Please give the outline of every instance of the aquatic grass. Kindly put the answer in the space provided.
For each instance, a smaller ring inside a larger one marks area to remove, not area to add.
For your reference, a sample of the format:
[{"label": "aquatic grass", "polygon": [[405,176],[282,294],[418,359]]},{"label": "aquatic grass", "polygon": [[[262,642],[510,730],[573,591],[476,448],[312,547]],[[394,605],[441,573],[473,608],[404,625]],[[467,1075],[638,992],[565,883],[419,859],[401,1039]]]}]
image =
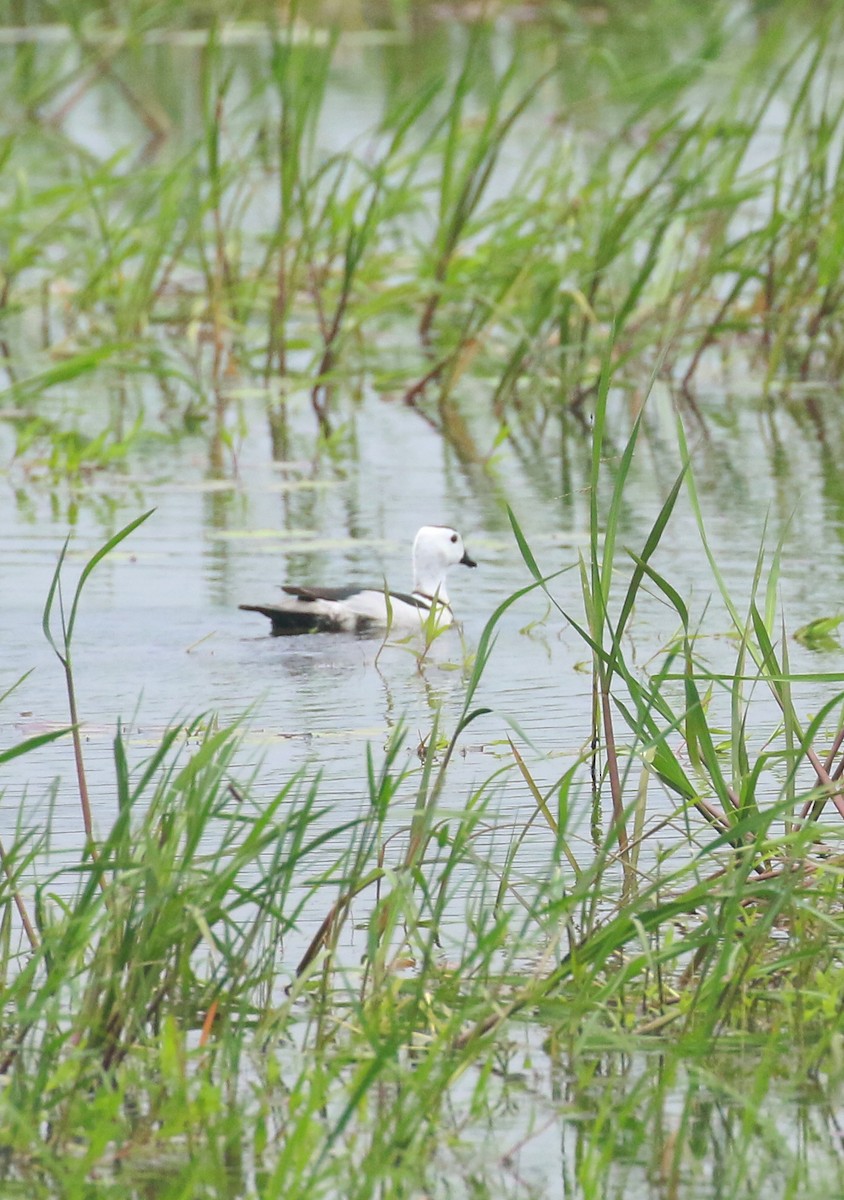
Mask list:
[{"label": "aquatic grass", "polygon": [[[487,623],[480,639],[466,688],[462,710],[451,736],[446,739],[442,753],[438,754],[439,724],[436,714],[422,750],[422,767],[416,790],[415,808],[407,836],[407,844],[400,867],[401,874],[416,874],[421,880],[420,867],[430,847],[435,846],[438,838],[438,804],[447,780],[448,765],[459,743],[460,737],[473,722],[487,714],[489,710],[483,706],[473,707],[474,696],[480,683],[494,644],[496,627],[502,615],[520,598],[535,588],[536,584],[530,584],[501,603]],[[362,877],[362,869],[355,873],[356,882],[352,891],[342,896],[323,922],[299,965],[298,975],[307,969],[317,954],[336,933],[352,899],[361,891],[385,879],[387,872],[380,854],[378,868]],[[390,770],[404,739],[404,730],[400,729],[389,743],[384,769],[377,782],[370,759],[368,766],[371,805],[383,820],[386,815],[384,797],[388,799],[396,792],[401,780],[391,779]],[[381,895],[379,887],[379,904],[382,908],[382,931],[395,926],[395,913],[390,912],[391,899]],[[460,840],[468,843],[471,839],[471,824],[461,829]],[[401,877],[393,874],[394,889],[392,895],[401,890]],[[470,805],[465,820],[471,823],[478,818]],[[437,922],[432,925],[436,936]],[[408,928],[416,928],[416,920]]]},{"label": "aquatic grass", "polygon": [[516,74],[516,61],[511,62],[494,83],[490,102],[477,128],[473,129],[467,110],[475,79],[476,42],[470,41],[461,71],[446,104],[446,114],[443,120],[443,149],[439,176],[437,220],[433,238],[430,271],[431,289],[419,320],[418,333],[424,344],[428,342],[450,266],[480,206],[506,139],[537,93],[551,76],[554,67],[541,74],[508,109],[502,108]]},{"label": "aquatic grass", "polygon": [[[410,189],[418,155],[412,156],[410,165],[406,166],[405,141],[430,105],[435,93],[429,88],[423,90],[409,102],[402,103],[386,115],[381,132],[387,143],[376,167],[367,172],[362,187],[348,194],[346,189],[332,192],[325,210],[331,217],[331,225],[340,233],[340,277],[333,313],[327,310],[324,296],[314,293],[323,343],[323,352],[317,367],[316,381],[311,394],[312,404],[322,426],[328,429],[327,408],[334,369],[338,356],[338,343],[346,325],[351,323],[350,311],[366,258],[383,233],[387,218],[392,223],[411,208]],[[396,172],[396,163],[405,176],[391,185],[391,174]],[[371,305],[362,309],[363,320],[370,314]]]},{"label": "aquatic grass", "polygon": [[[383,756],[368,751],[367,802],[340,823],[320,803],[320,780],[293,776],[270,797],[236,780],[238,731],[197,726],[171,728],[147,762],[133,768],[119,727],[114,740],[115,819],[98,843],[98,858],[51,872],[34,886],[29,937],[13,950],[12,911],[42,868],[27,833],[5,848],[1,889],[7,1046],[0,1124],[14,1169],[56,1175],[69,1145],[76,1145],[78,1181],[120,1162],[129,1176],[163,1155],[183,1186],[211,1186],[223,1139],[269,1194],[328,1194],[343,1171],[361,1197],[406,1177],[431,1178],[468,1150],[469,1111],[514,1103],[517,1075],[508,1083],[508,1064],[524,1034],[569,1047],[577,1064],[588,1046],[634,1048],[656,1038],[677,1064],[693,1061],[694,1047],[789,1027],[818,1030],[832,995],[839,927],[836,862],[812,856],[815,826],[776,829],[794,799],[743,805],[714,836],[695,814],[695,788],[667,744],[679,732],[696,741],[695,776],[714,775],[719,749],[699,692],[713,677],[695,655],[670,650],[654,677],[638,684],[613,623],[618,526],[594,541],[604,642],[593,646],[610,696],[630,729],[639,775],[624,766],[621,734],[613,742],[625,819],[636,814],[623,855],[613,820],[592,852],[571,853],[571,835],[589,750],[544,799],[514,744],[512,766],[531,791],[548,835],[546,868],[522,862],[519,829],[502,867],[484,845],[496,832],[494,780],[448,802],[451,759],[466,729],[491,717],[482,695],[500,617],[528,591],[554,585],[543,577],[514,517],[514,530],[534,579],[495,612],[481,639],[461,711],[444,743],[435,720],[418,769],[401,755],[405,731],[397,729]],[[284,950],[304,916],[322,902],[325,918],[297,971]],[[649,545],[634,561],[638,585],[623,584],[622,616],[646,578],[659,587]],[[647,807],[652,787],[658,780],[687,788],[665,816]],[[408,789],[416,794],[415,812],[404,829],[386,831],[392,805]],[[660,859],[647,852],[650,839],[667,824],[689,837]],[[614,1098],[601,1089],[586,1128],[597,1146]],[[682,663],[687,711],[671,709],[672,665]],[[653,1099],[645,1078],[626,1097],[632,1115]],[[610,1165],[589,1158],[582,1179],[606,1177]],[[353,920],[361,961],[343,948]],[[767,1096],[770,1068],[759,1069],[758,1104]],[[46,1119],[50,1136],[35,1145],[31,1131]],[[671,511],[668,505],[654,526],[654,549]],[[817,995],[799,1010],[796,987]],[[17,757],[40,751],[33,741]]]},{"label": "aquatic grass", "polygon": [[[797,912],[812,909],[822,924],[830,919],[825,900],[813,900],[814,885],[824,874],[823,857],[813,852],[818,838],[811,824],[829,799],[840,809],[839,789],[815,744],[830,713],[840,710],[840,694],[827,702],[805,730],[792,701],[787,663],[780,661],[771,638],[781,546],[775,553],[770,572],[759,554],[747,619],[742,621],[708,545],[682,430],[678,444],[683,464],[641,552],[630,554],[634,569],[617,602],[610,603],[617,584],[616,542],[621,501],[640,426],[637,421],[616,467],[607,507],[601,507],[606,401],[610,375],[606,369],[594,416],[590,558],[581,568],[586,621],[560,609],[588,645],[594,659],[593,814],[594,861],[576,874],[567,895],[579,934],[556,968],[525,983],[497,1017],[485,1019],[466,1037],[484,1037],[545,996],[577,987],[576,1014],[599,1003],[629,1021],[631,994],[649,1015],[643,1027],[656,1030],[681,1017],[688,1032],[742,1027],[748,1016],[777,1003],[764,983],[778,959],[774,931],[792,928]],[[735,672],[713,672],[700,658],[686,603],[651,563],[682,489],[690,493],[706,553],[738,635],[738,659]],[[663,664],[645,679],[625,661],[623,634],[645,582],[655,587],[677,616],[682,638],[666,650]],[[715,834],[707,839],[689,831],[690,856],[673,867],[666,859],[656,868],[642,864],[642,844],[665,823],[648,817],[648,793],[657,782],[676,805],[670,825],[697,810]],[[768,735],[764,750],[753,758],[747,739],[754,706],[743,690],[748,658],[753,664],[752,682],[770,686],[784,717],[782,728]],[[726,691],[731,718],[732,778],[722,768],[715,695]],[[783,782],[780,797],[762,804],[756,792],[761,774],[779,766]],[[545,587],[539,566],[512,512],[511,523],[525,562],[538,584]],[[814,776],[805,791],[797,786],[798,769],[807,762]],[[654,1012],[647,979],[659,977],[661,997]],[[615,728],[614,713],[620,714],[632,740],[626,743]],[[631,815],[635,823],[635,866],[626,822]],[[842,735],[836,733],[826,763],[835,762]],[[681,734],[686,767],[670,744]],[[765,579],[764,612],[757,606],[757,590]],[[611,821],[603,835],[605,798]],[[674,684],[681,684],[679,709]]]},{"label": "aquatic grass", "polygon": [[197,170],[196,153],[192,151],[167,167],[124,170],[122,153],[109,165],[103,177],[92,181],[83,173],[94,227],[92,240],[86,247],[87,260],[83,264],[83,282],[73,301],[80,312],[91,311],[95,323],[106,315],[117,339],[139,339],[148,332],[150,321],[163,318],[162,303],[166,298],[175,272],[185,270],[187,253],[194,244],[202,245],[202,224],[206,213],[213,210],[217,190],[210,184],[201,191],[193,184]]},{"label": "aquatic grass", "polygon": [[[712,554],[684,435],[649,534],[634,548],[624,546],[624,508],[648,416],[623,444],[607,413],[611,388],[642,377],[631,352],[646,350],[648,378],[669,361],[655,302],[667,197],[683,198],[679,177],[661,192],[648,165],[599,217],[597,243],[603,270],[589,310],[558,259],[530,279],[545,243],[511,240],[493,291],[482,286],[496,243],[451,256],[431,330],[446,363],[416,406],[469,452],[471,431],[459,428],[461,370],[488,371],[502,341],[499,416],[541,449],[548,420],[576,396],[581,420],[594,419],[589,547],[582,566],[583,612],[564,611],[592,658],[596,705],[583,724],[586,748],[550,788],[536,783],[532,749],[512,724],[499,769],[465,794],[455,788],[454,759],[468,730],[507,722],[483,697],[505,602],[484,631],[457,719],[433,719],[422,763],[402,756],[404,730],[367,756],[365,795],[345,820],[321,800],[321,779],[240,780],[238,731],[203,720],[172,728],[140,765],[118,726],[113,748],[114,819],[97,832],[97,861],[86,855],[87,835],[69,868],[41,854],[49,827],[4,837],[0,889],[0,976],[3,980],[4,1086],[0,1095],[0,1170],[26,1194],[102,1190],[220,1195],[477,1194],[526,1193],[531,1185],[516,1176],[522,1130],[506,1131],[527,1107],[565,1140],[572,1195],[694,1186],[714,1140],[728,1188],[751,1196],[818,1187],[819,1196],[840,1192],[836,1128],[805,1133],[812,1154],[795,1150],[795,1107],[776,1112],[776,1076],[832,1102],[840,1080],[840,818],[829,802],[840,794],[840,695],[801,714],[775,599],[782,549],[758,557],[749,596],[739,597]],[[331,351],[317,401],[333,419],[354,404],[330,385],[353,375],[365,333],[382,328],[377,297],[361,319],[362,292],[388,284],[381,240],[404,219],[409,198],[388,176],[418,179],[410,128],[389,167],[360,173],[359,158],[334,159],[304,239],[291,230],[285,278],[297,280],[282,337],[292,389]],[[226,242],[240,220],[223,202],[218,174],[214,215],[200,236],[208,272],[222,265],[212,330],[262,354],[269,339],[265,289]],[[734,665],[708,664],[697,617],[661,557],[665,532],[680,503],[691,504],[734,639]],[[643,668],[629,653],[626,631],[655,597],[676,628]],[[736,189],[710,227],[715,275],[745,251],[749,295],[754,244],[721,241]],[[701,144],[716,153],[714,125],[690,137],[666,129],[666,161],[692,173]],[[508,205],[475,211],[463,234],[480,239],[516,214]],[[562,607],[514,515],[512,528],[532,582]],[[503,822],[496,802],[506,779],[526,795],[526,815]],[[402,284],[402,312],[419,316],[432,291],[411,274]],[[131,306],[161,316],[149,280],[168,276],[157,255]],[[576,305],[561,353],[550,333],[559,296]],[[203,135],[232,94],[211,72]],[[45,743],[35,738],[2,750],[4,763],[35,762]],[[67,626],[49,629],[67,677],[77,593]],[[109,321],[104,274],[84,300],[88,315]],[[759,330],[738,308],[743,289],[715,317]],[[765,687],[778,705],[773,731],[754,703]],[[567,196],[543,216],[578,223]],[[701,312],[709,306],[705,256],[698,261]],[[174,268],[201,255],[172,244]],[[391,378],[420,379],[415,360]],[[407,822],[394,819],[399,800],[414,807]],[[60,385],[31,389],[32,402]]]},{"label": "aquatic grass", "polygon": [[[656,365],[690,390],[709,349],[738,343],[766,354],[765,377],[833,371],[839,355],[835,220],[842,114],[830,83],[838,28],[833,18],[813,24],[787,53],[775,47],[763,72],[757,52],[738,67],[728,103],[700,110],[691,89],[707,85],[707,59],[640,81],[619,113],[615,134],[580,152],[561,111],[551,138],[533,130],[533,115],[544,111],[559,63],[527,78],[518,57],[491,76],[483,31],[469,37],[452,80],[435,71],[411,95],[397,88],[371,134],[340,153],[322,150],[319,126],[336,63],[338,38],[292,24],[266,30],[267,55],[244,66],[233,59],[218,25],[210,27],[198,58],[198,125],[184,145],[147,163],[128,147],[96,158],[34,118],[5,141],[1,176],[13,184],[0,211],[0,232],[9,253],[2,291],[7,316],[41,309],[47,344],[68,355],[67,371],[133,370],[183,383],[191,390],[189,428],[211,414],[211,438],[225,430],[231,385],[266,389],[268,426],[281,454],[293,427],[312,452],[326,448],[354,409],[354,396],[372,380],[436,427],[466,462],[486,464],[489,457],[466,419],[461,393],[467,378],[489,398],[503,439],[531,439],[593,399],[608,348],[628,385],[641,386]],[[6,336],[5,368],[30,405],[60,389],[65,372]],[[137,67],[135,43],[108,50],[109,79],[122,79]],[[524,165],[517,194],[500,194],[502,164],[518,143]],[[776,103],[790,106],[781,137],[770,125]],[[425,237],[425,208],[436,198],[432,237]],[[163,11],[137,31],[139,41],[169,15]],[[299,419],[303,400],[316,421],[310,434]],[[80,32],[79,55],[99,55]],[[773,142],[769,158],[758,161],[758,145]],[[131,337],[132,353],[115,352]]]}]

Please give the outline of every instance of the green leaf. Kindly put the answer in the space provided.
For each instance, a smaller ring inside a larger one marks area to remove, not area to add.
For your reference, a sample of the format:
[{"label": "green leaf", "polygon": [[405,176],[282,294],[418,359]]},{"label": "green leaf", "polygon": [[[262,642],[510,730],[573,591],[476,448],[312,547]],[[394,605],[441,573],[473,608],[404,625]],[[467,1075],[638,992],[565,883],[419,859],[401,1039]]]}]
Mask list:
[{"label": "green leaf", "polygon": [[840,646],[839,640],[831,635],[844,620],[844,614],[828,617],[818,618],[797,629],[793,635],[796,641],[813,651],[828,651],[836,649]]},{"label": "green leaf", "polygon": [[34,736],[4,751],[0,751],[0,764],[6,763],[18,757],[56,740],[72,732],[72,726],[63,728]]}]

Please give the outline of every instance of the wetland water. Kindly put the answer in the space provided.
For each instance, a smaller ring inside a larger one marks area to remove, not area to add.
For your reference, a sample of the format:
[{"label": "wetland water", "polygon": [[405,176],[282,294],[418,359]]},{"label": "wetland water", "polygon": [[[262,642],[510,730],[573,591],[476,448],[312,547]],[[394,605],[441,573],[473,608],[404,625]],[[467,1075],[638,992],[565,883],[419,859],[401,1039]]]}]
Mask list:
[{"label": "wetland water", "polygon": [[[118,716],[124,722],[134,755],[142,756],[169,724],[206,714],[224,723],[246,716],[244,749],[261,768],[261,787],[276,788],[300,765],[322,772],[324,795],[344,813],[364,801],[365,744],[379,748],[401,721],[407,725],[407,753],[411,760],[440,706],[447,726],[459,714],[469,661],[485,623],[499,603],[531,580],[505,519],[504,502],[512,505],[544,572],[564,571],[549,587],[563,608],[582,621],[578,557],[588,550],[586,442],[572,442],[565,471],[549,446],[541,481],[505,452],[488,475],[465,470],[415,416],[371,396],[355,413],[357,452],[340,470],[303,463],[274,464],[256,411],[228,478],[209,478],[201,447],[162,451],[125,474],[81,486],[67,565],[67,591],[94,549],[142,510],[155,506],[154,515],[98,569],[86,588],[73,650],[97,820],[103,829],[112,819],[111,745]],[[839,611],[842,548],[837,478],[815,474],[797,420],[783,413],[771,425],[750,404],[725,432],[715,429],[694,454],[713,548],[738,597],[748,592],[761,541],[784,537],[783,617],[791,629]],[[469,729],[453,777],[452,804],[482,781],[508,756],[505,740],[512,720],[530,741],[524,751],[539,779],[549,786],[579,756],[590,735],[589,651],[574,630],[534,592],[506,611],[478,699],[494,711]],[[450,572],[450,589],[460,627],[440,637],[421,666],[408,646],[344,636],[269,637],[266,619],[238,611],[238,603],[272,601],[281,581],[409,583],[412,533],[425,519],[458,523],[480,567]],[[0,619],[6,685],[32,670],[7,704],[4,722],[12,738],[63,725],[67,716],[60,668],[41,633],[41,611],[66,532],[69,492],[40,486],[16,495],[8,485],[2,534],[3,583]],[[691,515],[677,511],[657,561],[693,601],[712,634],[705,653],[715,666],[732,654],[724,611],[712,597],[712,582]],[[655,421],[643,438],[627,497],[625,544],[640,548],[677,469],[674,454]],[[3,808],[16,813],[25,779],[30,813],[36,811],[52,775],[72,767],[72,747],[59,743],[40,751],[38,778],[27,758],[8,781]],[[635,657],[646,663],[676,632],[676,621],[657,603],[643,603],[633,635]],[[534,802],[513,772],[500,784],[502,820],[519,823]],[[58,795],[54,817],[75,851],[79,830],[78,801],[71,785]],[[795,672],[817,670],[816,656],[794,643],[790,652]],[[742,465],[752,457],[756,468],[749,480]]]},{"label": "wetland water", "polygon": [[[175,399],[188,409],[179,379],[98,374],[46,389],[34,404],[16,384],[77,347],[96,328],[35,304],[10,314],[4,330],[10,365],[0,431],[0,693],[30,671],[0,709],[1,748],[68,722],[62,672],[40,629],[42,610],[62,543],[72,533],[64,580],[67,599],[82,565],[106,539],[148,507],[154,515],[96,569],[85,590],[74,640],[73,659],[96,830],[107,831],[117,812],[111,743],[122,721],[131,762],[140,764],[174,722],[244,720],[237,766],[268,801],[298,769],[318,783],[322,828],[337,827],[367,805],[366,747],[379,755],[399,723],[407,729],[401,760],[412,773],[391,804],[384,832],[407,831],[413,812],[419,748],[437,714],[448,733],[459,715],[471,662],[486,622],[499,603],[531,581],[506,518],[511,506],[544,573],[563,571],[549,586],[563,609],[584,620],[578,559],[589,550],[589,418],[503,432],[486,386],[499,368],[493,346],[485,378],[468,375],[456,387],[463,434],[446,437],[393,386],[389,325],[373,365],[339,380],[335,427],[318,443],[306,378],[290,391],[283,451],[266,409],[270,388],[234,355],[221,388],[194,325],[154,333],[163,358],[191,370],[202,418],[194,432],[170,422]],[[842,436],[839,389],[790,385],[763,397],[760,360],[737,352],[731,361],[705,355],[693,406],[659,382],[652,388],[625,492],[619,541],[639,553],[681,466],[674,420],[684,419],[712,549],[740,610],[747,602],[761,544],[782,544],[781,612],[788,630],[842,611],[844,500],[837,450]],[[484,857],[498,867],[537,808],[505,740],[512,735],[540,788],[551,788],[590,742],[592,695],[589,649],[571,626],[535,591],[506,611],[475,702],[491,710],[464,733],[439,805],[444,815],[459,810],[490,779]],[[717,1173],[737,1133],[736,1109],[723,1097],[733,1061],[694,1062],[680,1081],[643,1052],[627,1063],[608,1053],[586,1084],[572,1072],[558,1079],[541,1030],[525,1022],[511,1050],[517,1101],[509,1094],[468,1132],[482,1150],[506,1130],[514,1151],[506,1187],[515,1195],[589,1195],[583,1154],[598,1152],[580,1136],[580,1123],[631,1104],[642,1079],[656,1079],[654,1110],[670,1125],[692,1112],[704,1148],[686,1196],[727,1196],[733,1175]],[[460,626],[441,637],[421,663],[411,647],[329,635],[273,640],[263,617],[238,611],[238,603],[271,601],[282,582],[410,585],[410,544],[418,526],[431,521],[458,526],[479,569],[450,573],[450,595]],[[100,158],[119,151],[166,158],[202,130],[194,100],[200,66],[190,45],[146,49],[126,73],[135,88],[153,63],[158,96],[167,105],[170,136],[154,147],[137,108],[104,77],[57,107],[62,142]],[[439,24],[429,42],[387,48],[341,40],[314,139],[325,154],[364,142],[401,67],[463,49],[463,30]],[[51,822],[50,854],[32,867],[35,878],[77,863],[83,836],[70,742],[60,741],[4,765],[0,838]],[[701,653],[715,668],[732,669],[736,651],[688,503],[682,496],[653,562],[689,603]],[[67,472],[23,448],[22,423],[35,411],[56,430],[144,426],[119,465]],[[785,1093],[775,1097],[766,1119],[795,1162],[822,1151],[804,1177],[835,1195],[835,1113]],[[677,618],[656,596],[641,596],[628,639],[628,656],[645,671],[677,630]],[[640,387],[613,390],[604,464],[611,482],[646,388],[648,369]],[[660,1166],[626,1150],[619,1132],[612,1195],[662,1196]],[[571,846],[577,858],[591,855],[588,771],[574,788]],[[519,844],[518,869],[526,878],[551,870],[548,838],[538,825]],[[325,905],[312,903],[284,942],[291,972],[325,916]],[[792,672],[844,671],[841,649],[819,656],[788,638]],[[493,176],[492,200],[506,199],[523,163],[510,143]],[[597,142],[608,114],[574,104],[571,126],[586,144]],[[258,239],[274,219],[260,211],[273,181],[256,184],[242,221]],[[837,687],[794,684],[795,699],[808,718]],[[338,954],[350,973],[360,961],[364,937],[350,922]],[[248,70],[236,81],[237,123],[254,124]],[[463,939],[467,914],[456,891],[443,941]],[[759,739],[777,725],[778,712],[759,695]],[[513,31],[503,25],[486,45],[493,61]],[[668,808],[655,788],[647,818],[658,825]],[[753,1161],[760,1176],[777,1155],[764,1147]],[[54,893],[76,885],[70,872],[50,878]],[[22,55],[5,47],[4,69],[21,68]],[[645,71],[649,55],[639,36],[631,49]],[[294,346],[291,356],[306,377],[308,356]],[[557,112],[551,104],[537,118],[551,128]],[[227,52],[242,66],[251,52],[240,47]],[[57,350],[45,353],[44,323]],[[560,1126],[561,1109],[576,1118]],[[424,210],[411,225],[424,230]]]}]

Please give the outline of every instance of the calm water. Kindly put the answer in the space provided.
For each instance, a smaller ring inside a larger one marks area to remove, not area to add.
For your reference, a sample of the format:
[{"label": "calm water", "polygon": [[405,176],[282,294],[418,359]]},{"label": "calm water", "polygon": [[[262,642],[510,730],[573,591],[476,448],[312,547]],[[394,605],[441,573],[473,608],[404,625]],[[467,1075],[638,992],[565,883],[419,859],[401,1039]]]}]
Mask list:
[{"label": "calm water", "polygon": [[[365,746],[382,747],[400,720],[407,724],[410,761],[441,706],[447,729],[460,711],[469,658],[494,607],[531,579],[506,524],[505,502],[516,512],[544,571],[573,567],[587,548],[587,442],[568,446],[567,491],[557,482],[564,473],[554,447],[536,474],[505,451],[491,476],[462,471],[439,438],[409,412],[370,396],[356,414],[357,452],[342,468],[273,463],[257,408],[249,417],[249,434],[222,479],[209,479],[203,449],[179,448],[81,492],[71,527],[69,492],[33,485],[16,497],[11,473],[4,484],[0,556],[3,565],[0,631],[3,686],[32,671],[3,706],[4,745],[67,721],[62,674],[41,632],[42,608],[63,540],[72,527],[64,593],[69,597],[82,564],[107,537],[146,508],[156,506],[152,517],[97,570],[86,589],[75,638],[74,663],[98,822],[103,831],[114,813],[110,747],[118,717],[124,722],[135,759],[141,760],[167,725],[208,713],[227,723],[247,713],[244,767],[262,761],[261,786],[273,792],[301,765],[324,773],[323,795],[347,815],[364,801]],[[750,403],[742,416],[698,446],[696,464],[712,545],[741,610],[746,605],[761,540],[785,539],[781,611],[789,629],[838,611],[842,548],[837,483],[811,467],[818,454],[786,411],[776,417],[782,454],[774,455]],[[531,743],[522,750],[541,784],[550,786],[576,758],[590,737],[590,684],[587,649],[561,615],[535,592],[506,612],[477,701],[495,710],[467,731],[463,756],[454,764],[452,802],[458,805],[507,758],[502,743],[515,721]],[[479,568],[451,572],[452,601],[461,626],[441,637],[421,666],[405,646],[388,647],[377,657],[379,641],[332,635],[271,639],[265,619],[238,611],[238,603],[271,600],[282,581],[410,584],[410,542],[420,522],[449,521],[460,527]],[[736,652],[689,511],[682,503],[655,560],[712,634],[700,644],[714,666],[728,669]],[[660,432],[661,398],[657,393],[627,492],[624,544],[640,549],[677,468],[676,452]],[[56,774],[62,775],[55,820],[74,848],[81,833],[69,742],[9,764],[3,808],[12,823],[24,790],[32,814]],[[643,668],[677,630],[678,620],[658,601],[642,597],[627,651]],[[500,809],[506,821],[520,824],[532,809],[532,800],[514,770],[500,786]],[[581,621],[579,572],[568,569],[550,586],[557,601]],[[844,660],[814,655],[791,640],[793,671],[841,670]],[[760,725],[773,728],[777,713],[759,696]],[[395,819],[406,824],[413,796],[411,784]],[[805,713],[816,711],[818,691],[805,686]],[[655,816],[666,803],[654,788]]]}]

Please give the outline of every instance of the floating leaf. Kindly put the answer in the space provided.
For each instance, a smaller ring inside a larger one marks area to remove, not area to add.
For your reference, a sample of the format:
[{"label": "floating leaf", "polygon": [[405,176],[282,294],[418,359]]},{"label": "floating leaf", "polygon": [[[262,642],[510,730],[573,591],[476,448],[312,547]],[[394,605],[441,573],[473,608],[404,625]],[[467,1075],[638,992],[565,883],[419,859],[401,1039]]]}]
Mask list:
[{"label": "floating leaf", "polygon": [[840,648],[840,640],[832,634],[844,620],[844,613],[834,616],[819,618],[810,622],[796,630],[794,634],[795,640],[808,649],[819,652],[833,650]]}]

